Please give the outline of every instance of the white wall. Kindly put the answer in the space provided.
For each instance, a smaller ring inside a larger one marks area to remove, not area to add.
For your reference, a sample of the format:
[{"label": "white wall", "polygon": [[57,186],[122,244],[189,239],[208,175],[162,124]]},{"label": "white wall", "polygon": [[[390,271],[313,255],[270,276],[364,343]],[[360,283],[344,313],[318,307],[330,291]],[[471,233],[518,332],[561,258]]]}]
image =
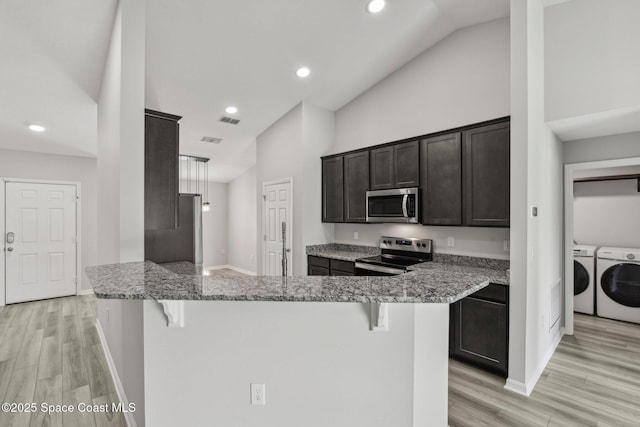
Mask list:
[{"label": "white wall", "polygon": [[98,105],[97,184],[98,200],[98,221],[101,225],[98,229],[98,260],[100,264],[108,264],[120,262],[120,200],[119,196],[120,184],[119,163],[120,151],[120,122],[122,50],[122,13],[120,5],[116,12],[109,51],[104,71]]},{"label": "white wall", "polygon": [[[509,259],[509,253],[503,250],[503,242],[510,239],[510,230],[506,228],[464,227],[451,227],[445,226],[433,227],[414,224],[336,224],[335,242],[342,243],[372,246],[378,246],[381,235],[389,236],[427,238],[433,240],[434,252],[473,256],[479,256],[500,259]],[[448,237],[455,237],[455,247],[447,246]],[[358,232],[358,240],[354,239],[354,232]]]},{"label": "white wall", "polygon": [[[511,135],[511,227],[510,331],[509,376],[507,387],[528,395],[533,388],[560,339],[562,280],[563,271],[562,150],[560,142],[549,129],[544,120],[544,6],[540,0],[525,1],[511,0],[511,102],[512,112]],[[530,212],[536,206],[539,214],[534,217]]]},{"label": "white wall", "polygon": [[509,30],[509,20],[505,18],[456,31],[426,51],[336,112],[336,142],[331,152],[336,153],[443,130],[509,115],[510,111]]},{"label": "white wall", "polygon": [[640,73],[640,55],[637,55],[637,42],[640,38],[640,27],[637,22],[640,15],[640,3],[636,0],[581,0],[571,1],[547,8],[545,12],[545,92],[546,96],[545,115],[548,121],[640,105],[640,87],[637,77]]},{"label": "white wall", "polygon": [[[457,127],[510,115],[509,19],[501,19],[457,31],[432,47],[336,112],[335,144],[330,152],[336,153]],[[380,235],[430,238],[434,240],[434,252],[451,253],[508,259],[510,253],[503,251],[503,240],[509,240],[509,228],[485,228],[379,225],[335,224],[335,241],[344,243],[377,245]],[[447,247],[447,237],[455,237],[455,247]],[[354,239],[354,232],[359,232],[359,240]]]},{"label": "white wall", "polygon": [[257,207],[257,220],[258,233],[256,237],[258,251],[258,272],[262,271],[262,242],[263,205],[261,196],[263,183],[269,181],[286,178],[293,178],[293,226],[292,243],[293,275],[299,275],[303,273],[301,267],[303,260],[300,250],[303,240],[303,218],[301,214],[303,210],[303,192],[304,172],[301,161],[303,157],[302,116],[302,104],[299,104],[257,137],[256,171],[257,175],[258,202]]},{"label": "white wall", "polygon": [[606,160],[636,157],[640,157],[640,132],[629,133],[571,141],[563,143],[564,164],[587,162],[601,160]]},{"label": "white wall", "polygon": [[589,182],[574,182],[574,240],[580,244],[588,244],[600,246],[635,247],[640,247],[640,223],[637,219],[640,211],[640,192],[638,192],[638,182],[635,178],[626,180]]},{"label": "white wall", "polygon": [[302,257],[303,263],[301,271],[305,274],[307,270],[305,253],[307,245],[320,244],[334,241],[334,224],[321,223],[322,215],[322,200],[321,196],[322,184],[322,163],[320,158],[330,150],[335,140],[335,116],[334,112],[303,102],[302,107],[302,125],[304,148],[303,159],[304,177],[303,189],[304,193],[304,201],[302,214],[303,222],[303,238]]},{"label": "white wall", "polygon": [[[98,107],[98,158],[97,162],[98,192],[98,264],[106,264],[117,262],[140,261],[144,260],[144,76],[145,0],[121,0],[118,4],[107,61],[104,72]],[[143,325],[141,301],[103,300],[99,299],[97,305],[97,315],[116,368],[128,401],[136,404],[136,411],[133,415],[138,426],[145,426]]]},{"label": "white wall", "polygon": [[[224,183],[208,182],[208,200],[210,204],[210,210],[202,213],[203,264],[207,267],[227,264],[228,233],[228,184]],[[180,192],[188,193],[188,180],[180,180]],[[205,199],[204,194],[204,189],[200,188],[197,190],[203,193],[203,204]],[[191,187],[190,191],[196,194],[196,187]],[[194,180],[190,185],[195,186]]]},{"label": "white wall", "polygon": [[257,186],[256,167],[254,166],[228,184],[228,264],[257,274],[257,225],[258,221],[257,210]]},{"label": "white wall", "polygon": [[82,274],[80,278],[81,282],[81,290],[90,289],[91,285],[84,271],[85,267],[97,264],[97,237],[96,166],[96,159],[91,158],[44,154],[40,153],[8,150],[0,150],[0,174],[6,178],[20,178],[69,181],[76,181],[81,183],[81,231],[82,235],[81,250]]},{"label": "white wall", "polygon": [[[146,359],[148,410],[148,424],[157,427],[183,425],[187,426],[342,427],[367,426],[447,426],[448,304],[389,304],[390,327],[388,332],[369,331],[368,305],[359,303],[321,303],[185,301],[185,325],[183,329],[166,327],[166,319],[160,306],[154,301],[144,301],[145,347],[154,355]],[[250,406],[250,383],[265,383],[266,406]]]},{"label": "white wall", "polygon": [[262,202],[261,195],[263,182],[284,178],[293,178],[293,233],[292,237],[293,275],[306,275],[306,245],[330,242],[333,235],[332,226],[321,224],[321,162],[320,157],[327,154],[333,141],[334,115],[330,111],[302,102],[295,107],[257,137],[257,171],[258,201],[257,206],[258,228],[257,240],[258,254],[258,270],[262,268]]},{"label": "white wall", "polygon": [[209,266],[224,265],[228,264],[228,184],[210,182],[208,186],[210,207],[210,211],[203,213],[203,266]]}]

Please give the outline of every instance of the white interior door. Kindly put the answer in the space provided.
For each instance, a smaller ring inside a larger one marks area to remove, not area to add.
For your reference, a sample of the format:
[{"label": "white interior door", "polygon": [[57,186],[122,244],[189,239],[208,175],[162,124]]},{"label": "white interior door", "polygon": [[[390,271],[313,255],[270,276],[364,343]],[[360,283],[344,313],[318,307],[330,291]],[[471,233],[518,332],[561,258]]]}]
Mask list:
[{"label": "white interior door", "polygon": [[292,258],[291,254],[292,244],[292,220],[291,216],[292,204],[292,184],[290,180],[285,182],[271,183],[264,184],[265,227],[264,234],[264,256],[263,269],[264,275],[273,276],[278,276],[282,275],[283,244],[282,232],[284,222],[286,230],[285,248],[288,250],[287,255],[287,275],[292,275]]},{"label": "white interior door", "polygon": [[5,182],[5,234],[4,238],[6,275],[6,303],[12,303],[64,296],[76,294],[76,187],[72,185],[33,183]]}]

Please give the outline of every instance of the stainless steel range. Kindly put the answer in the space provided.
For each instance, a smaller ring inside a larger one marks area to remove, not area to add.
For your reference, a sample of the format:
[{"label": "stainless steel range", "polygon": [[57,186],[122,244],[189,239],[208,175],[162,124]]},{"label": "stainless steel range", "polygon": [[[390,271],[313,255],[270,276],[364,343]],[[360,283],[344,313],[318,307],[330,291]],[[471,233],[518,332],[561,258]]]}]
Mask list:
[{"label": "stainless steel range", "polygon": [[360,259],[355,262],[356,275],[361,276],[388,276],[402,274],[408,271],[407,268],[412,265],[433,260],[432,246],[432,239],[427,239],[405,238],[383,236],[380,243],[381,255]]}]

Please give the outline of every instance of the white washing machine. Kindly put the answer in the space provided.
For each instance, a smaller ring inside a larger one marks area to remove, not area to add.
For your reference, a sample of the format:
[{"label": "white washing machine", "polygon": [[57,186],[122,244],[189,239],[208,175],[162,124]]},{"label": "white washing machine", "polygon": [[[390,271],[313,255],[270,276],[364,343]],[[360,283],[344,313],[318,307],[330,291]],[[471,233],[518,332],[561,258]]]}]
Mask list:
[{"label": "white washing machine", "polygon": [[595,315],[595,259],[597,247],[588,245],[576,245],[574,248],[574,311],[591,315]]},{"label": "white washing machine", "polygon": [[602,247],[597,252],[597,268],[598,274],[596,298],[597,298],[597,315],[618,320],[640,323],[640,248],[633,248]]}]

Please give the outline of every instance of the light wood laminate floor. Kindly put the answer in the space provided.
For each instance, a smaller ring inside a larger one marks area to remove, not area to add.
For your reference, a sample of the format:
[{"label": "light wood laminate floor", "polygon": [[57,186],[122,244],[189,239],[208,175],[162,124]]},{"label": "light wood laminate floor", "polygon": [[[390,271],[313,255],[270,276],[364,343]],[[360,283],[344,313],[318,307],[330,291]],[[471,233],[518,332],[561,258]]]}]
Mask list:
[{"label": "light wood laminate floor", "polygon": [[[581,315],[575,315],[575,336],[565,336],[529,398],[504,390],[504,379],[454,360],[449,363],[449,426],[640,426],[640,325]],[[95,326],[95,296],[79,296],[17,304],[0,307],[0,402],[27,402],[55,404],[109,404],[118,400]],[[0,426],[126,426],[121,413],[98,413],[46,414],[38,411],[34,413],[0,413]]]},{"label": "light wood laminate floor", "polygon": [[[108,413],[78,412],[78,404],[111,406],[111,402],[119,402],[95,325],[96,314],[95,297],[91,295],[70,297],[8,305],[0,308],[0,402],[35,403],[38,410],[32,413],[27,412],[15,413],[0,411],[0,426],[79,426],[83,427],[126,426],[121,413]],[[40,411],[41,402],[51,405],[73,404],[76,410],[72,413],[48,413]]]},{"label": "light wood laminate floor", "polygon": [[504,390],[504,379],[450,359],[449,370],[449,422],[451,426],[640,426],[640,325],[575,314],[575,336],[564,336],[529,398]]}]

